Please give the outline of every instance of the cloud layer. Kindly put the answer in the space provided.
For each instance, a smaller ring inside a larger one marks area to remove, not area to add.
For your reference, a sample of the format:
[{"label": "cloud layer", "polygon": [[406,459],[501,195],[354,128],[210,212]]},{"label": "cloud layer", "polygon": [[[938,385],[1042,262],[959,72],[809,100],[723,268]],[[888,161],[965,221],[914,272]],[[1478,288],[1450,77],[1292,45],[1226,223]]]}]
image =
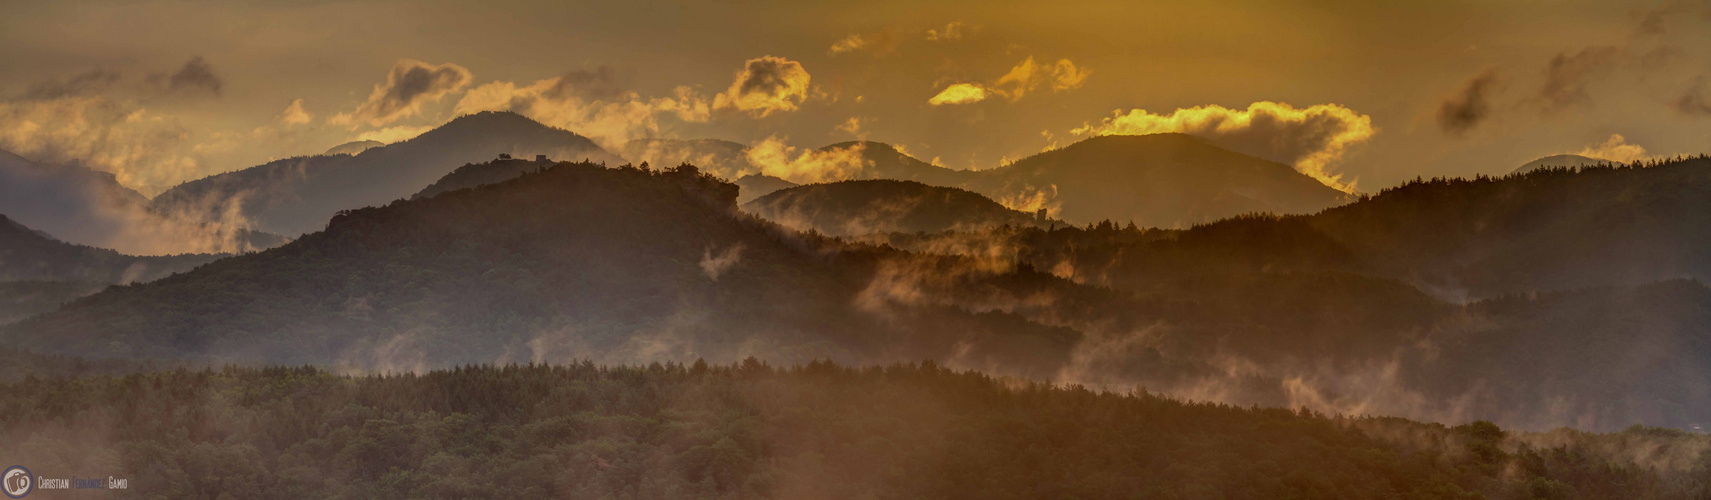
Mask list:
[{"label": "cloud layer", "polygon": [[1284,103],[1263,101],[1254,103],[1244,110],[1237,110],[1215,105],[1178,109],[1167,115],[1154,114],[1140,108],[1124,113],[1120,111],[1096,124],[1086,125],[1071,131],[1083,135],[1137,135],[1161,133],[1185,133],[1202,137],[1222,147],[1291,165],[1329,186],[1348,192],[1354,192],[1353,182],[1343,183],[1341,174],[1330,172],[1329,166],[1341,159],[1349,149],[1370,139],[1376,131],[1369,117],[1337,104],[1320,104],[1298,109]]}]

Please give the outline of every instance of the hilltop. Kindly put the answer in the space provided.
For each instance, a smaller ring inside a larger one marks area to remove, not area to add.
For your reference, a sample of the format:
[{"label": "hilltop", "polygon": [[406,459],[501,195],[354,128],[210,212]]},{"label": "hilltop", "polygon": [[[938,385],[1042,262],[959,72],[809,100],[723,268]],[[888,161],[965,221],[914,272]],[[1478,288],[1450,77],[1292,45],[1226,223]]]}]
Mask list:
[{"label": "hilltop", "polygon": [[1039,215],[1012,210],[979,194],[960,189],[932,186],[912,181],[882,180],[852,180],[793,187],[779,190],[742,205],[744,211],[798,230],[813,230],[832,236],[852,236],[882,232],[938,232],[950,230],[971,230],[1008,224],[1025,226],[1044,225],[1054,222]]},{"label": "hilltop", "polygon": [[322,229],[333,214],[341,210],[381,204],[413,194],[461,165],[491,159],[501,152],[530,158],[539,153],[555,158],[617,163],[621,161],[586,138],[565,130],[548,127],[512,112],[485,112],[462,116],[410,140],[366,149],[354,155],[339,154],[290,158],[188,182],[163,192],[152,201],[153,210],[163,213],[197,214],[207,218],[229,217],[232,212],[264,231],[294,235]]}]

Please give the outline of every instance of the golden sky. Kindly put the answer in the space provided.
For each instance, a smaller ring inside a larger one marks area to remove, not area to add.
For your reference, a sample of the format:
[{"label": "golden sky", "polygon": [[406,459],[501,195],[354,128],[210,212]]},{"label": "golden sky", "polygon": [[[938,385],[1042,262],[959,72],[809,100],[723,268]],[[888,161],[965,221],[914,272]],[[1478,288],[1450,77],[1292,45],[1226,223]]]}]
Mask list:
[{"label": "golden sky", "polygon": [[988,168],[1095,134],[1181,131],[1203,135],[1234,149],[1283,161],[1334,184],[1370,192],[1418,176],[1501,174],[1542,155],[1582,152],[1618,159],[1711,152],[1711,1],[1171,2],[505,2],[5,1],[0,10],[0,147],[38,160],[80,159],[149,194],[183,181],[366,138],[399,141],[471,110],[511,109],[614,145],[638,137],[708,138],[809,148],[859,138],[896,144],[914,156],[953,168]]}]

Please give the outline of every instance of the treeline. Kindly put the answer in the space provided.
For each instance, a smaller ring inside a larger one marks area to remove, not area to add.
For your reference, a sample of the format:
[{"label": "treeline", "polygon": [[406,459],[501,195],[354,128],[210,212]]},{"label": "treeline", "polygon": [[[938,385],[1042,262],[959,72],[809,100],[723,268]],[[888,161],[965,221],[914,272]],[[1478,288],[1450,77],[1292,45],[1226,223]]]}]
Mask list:
[{"label": "treeline", "polygon": [[0,461],[24,464],[40,476],[128,477],[131,493],[144,498],[874,498],[1707,498],[1711,490],[1711,437],[1642,427],[1615,434],[1514,435],[1484,421],[1453,427],[1391,419],[1329,417],[1311,412],[1186,403],[1144,393],[1114,394],[957,372],[926,363],[856,368],[823,362],[778,369],[751,358],[725,367],[702,363],[612,367],[591,364],[475,366],[416,374],[343,376],[310,367],[236,368],[139,373],[120,377],[32,378],[0,387]]}]

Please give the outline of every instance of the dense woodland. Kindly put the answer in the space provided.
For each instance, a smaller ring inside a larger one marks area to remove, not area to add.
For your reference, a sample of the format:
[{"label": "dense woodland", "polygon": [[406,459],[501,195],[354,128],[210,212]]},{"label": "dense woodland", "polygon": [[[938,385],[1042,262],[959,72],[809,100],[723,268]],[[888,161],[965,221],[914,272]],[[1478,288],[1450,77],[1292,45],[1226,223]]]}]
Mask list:
[{"label": "dense woodland", "polygon": [[1245,408],[1181,402],[1143,392],[1111,393],[1043,385],[921,364],[855,368],[820,362],[780,369],[752,359],[728,366],[671,363],[629,367],[576,364],[473,366],[415,374],[341,376],[311,367],[164,371],[115,377],[35,378],[0,385],[0,460],[26,456],[31,470],[50,477],[76,474],[129,477],[130,493],[142,498],[852,498],[1552,498],[1711,498],[1711,436],[1639,427],[1612,434],[1509,432],[1483,421],[1452,427],[1393,419],[1326,416],[1303,410]]}]

